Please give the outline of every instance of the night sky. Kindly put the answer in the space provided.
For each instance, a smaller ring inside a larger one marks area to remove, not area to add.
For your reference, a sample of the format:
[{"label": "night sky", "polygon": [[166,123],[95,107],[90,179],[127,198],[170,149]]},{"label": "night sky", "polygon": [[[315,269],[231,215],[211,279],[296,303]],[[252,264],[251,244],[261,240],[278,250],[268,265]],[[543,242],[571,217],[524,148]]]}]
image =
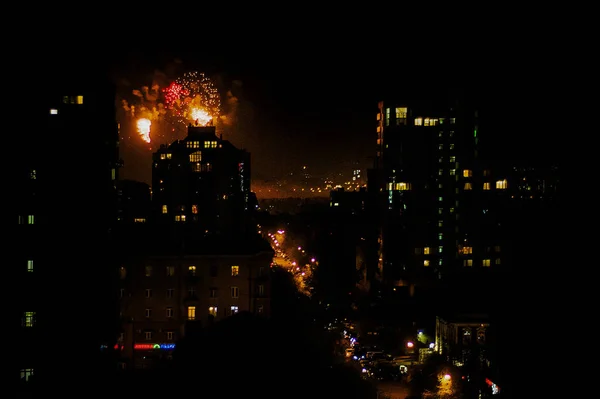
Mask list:
[{"label": "night sky", "polygon": [[511,160],[526,158],[556,159],[555,153],[559,143],[548,133],[552,125],[552,87],[539,72],[545,60],[542,49],[517,36],[514,29],[509,37],[494,30],[491,35],[475,32],[423,28],[403,34],[390,25],[385,31],[355,26],[352,22],[279,19],[275,22],[247,21],[242,28],[226,21],[208,26],[198,21],[171,30],[160,26],[140,32],[132,25],[112,43],[115,32],[99,45],[89,45],[84,53],[71,53],[76,43],[63,43],[67,52],[89,58],[80,65],[89,65],[103,58],[112,59],[121,95],[151,84],[157,72],[198,70],[212,77],[222,93],[232,89],[238,100],[238,128],[230,140],[237,146],[247,148],[253,155],[253,180],[280,178],[290,171],[306,164],[315,176],[349,169],[352,161],[369,168],[375,151],[375,116],[377,103],[387,92],[400,93],[406,88],[434,88],[441,91],[447,86],[462,87],[479,93],[484,115],[494,122],[486,133],[496,144],[499,156]]}]

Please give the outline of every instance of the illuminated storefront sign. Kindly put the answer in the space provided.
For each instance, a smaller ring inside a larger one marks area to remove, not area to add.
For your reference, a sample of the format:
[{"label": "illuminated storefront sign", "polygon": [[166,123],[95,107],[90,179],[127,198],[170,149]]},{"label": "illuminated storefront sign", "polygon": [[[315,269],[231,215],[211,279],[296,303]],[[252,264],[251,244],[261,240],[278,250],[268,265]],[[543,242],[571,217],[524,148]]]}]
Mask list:
[{"label": "illuminated storefront sign", "polygon": [[171,350],[175,348],[175,344],[173,343],[169,343],[171,344],[134,344],[134,349],[137,350]]}]

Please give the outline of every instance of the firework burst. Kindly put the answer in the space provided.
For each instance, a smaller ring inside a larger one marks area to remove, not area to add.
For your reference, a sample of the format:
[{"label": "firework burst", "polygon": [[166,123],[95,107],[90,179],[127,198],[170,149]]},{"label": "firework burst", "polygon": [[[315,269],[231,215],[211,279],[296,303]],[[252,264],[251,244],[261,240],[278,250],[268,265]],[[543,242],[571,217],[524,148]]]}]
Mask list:
[{"label": "firework burst", "polygon": [[218,91],[210,78],[199,72],[196,71],[192,72],[188,72],[173,82],[164,92],[167,105],[173,110],[179,121],[187,125],[188,123],[207,124],[212,118],[216,119],[220,115],[221,109],[220,96]]},{"label": "firework burst", "polygon": [[[122,99],[124,109],[130,116],[134,122],[139,136],[143,142],[148,143],[157,141],[163,143],[170,143],[187,133],[187,124],[206,125],[214,121],[218,121],[221,113],[221,105],[220,94],[210,78],[203,73],[195,71],[196,72],[187,72],[161,89],[156,84],[151,87],[144,87],[140,90],[132,90],[136,100],[130,103]],[[152,141],[149,133],[152,126]]]}]

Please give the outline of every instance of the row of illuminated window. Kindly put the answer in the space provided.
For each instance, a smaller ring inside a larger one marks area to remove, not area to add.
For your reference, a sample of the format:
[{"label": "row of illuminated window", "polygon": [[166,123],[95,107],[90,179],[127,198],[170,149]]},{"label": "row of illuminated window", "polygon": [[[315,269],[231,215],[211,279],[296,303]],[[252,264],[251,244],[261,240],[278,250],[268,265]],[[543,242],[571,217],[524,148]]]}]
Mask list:
[{"label": "row of illuminated window", "polygon": [[[472,267],[473,265],[473,259],[464,259],[463,262],[463,266],[468,267]],[[490,267],[491,265],[491,259],[482,259],[481,264],[481,266],[486,267]],[[428,267],[430,266],[432,261],[427,259],[423,260],[423,267]],[[496,258],[494,261],[495,266],[496,265],[500,265],[502,263],[501,262],[500,258]],[[442,265],[442,260],[440,259],[438,263],[440,265]]]},{"label": "row of illuminated window", "polygon": [[[415,254],[419,255],[421,254],[428,255],[433,253],[437,247],[418,247],[414,249]],[[465,255],[469,254],[473,254],[473,246],[466,246],[458,245],[458,253]],[[499,254],[501,250],[501,246],[497,245],[493,247],[493,251]],[[486,247],[486,253],[489,253],[491,251],[492,247]],[[440,232],[439,236],[441,237],[442,235]]]},{"label": "row of illuminated window", "polygon": [[[439,124],[444,124],[446,119],[447,118],[430,118],[416,117],[414,120],[414,125],[417,126],[436,126]],[[451,124],[455,124],[456,122],[456,118],[452,117],[453,118],[449,118],[449,123]]]},{"label": "row of illuminated window", "polygon": [[[208,140],[203,142],[203,148],[217,148],[218,144],[218,142],[214,140],[210,140],[209,142]],[[200,141],[187,141],[186,144],[186,148],[201,148]]]},{"label": "row of illuminated window", "polygon": [[192,163],[191,167],[193,172],[208,172],[212,171],[212,165],[209,163],[201,164],[203,163],[195,162],[197,163]]},{"label": "row of illuminated window", "polygon": [[[196,320],[197,318],[196,306],[187,306],[187,320]],[[208,315],[215,317],[219,316],[218,315],[218,306],[208,306]],[[232,314],[238,313],[239,309],[237,306],[231,306],[227,313]],[[260,314],[264,312],[264,305],[257,305],[256,311]]]},{"label": "row of illuminated window", "polygon": [[406,191],[411,190],[412,186],[411,183],[399,182],[397,183],[388,183],[387,188],[390,191]]},{"label": "row of illuminated window", "polygon": [[30,215],[24,216],[19,215],[18,218],[18,224],[34,224],[35,220],[35,219],[34,215]]},{"label": "row of illuminated window", "polygon": [[[198,205],[194,204],[192,205],[191,206],[191,213],[194,214],[198,214]],[[162,205],[161,210],[162,214],[167,214],[168,212],[168,205],[164,204],[166,205]],[[178,208],[178,211],[185,211],[185,207],[186,206],[182,205],[176,208]],[[186,218],[182,219],[185,220],[185,219]]]},{"label": "row of illuminated window", "polygon": [[[193,276],[197,276],[198,269],[196,265],[191,265],[187,267],[187,271],[188,275]],[[144,272],[146,277],[152,277],[154,274],[154,266],[145,266]],[[166,276],[171,277],[175,275],[176,266],[166,266]],[[230,267],[231,276],[238,276],[240,272],[240,266],[235,265]],[[122,266],[119,270],[120,278],[122,279],[126,278],[127,273],[127,269]],[[208,269],[210,270],[211,277],[216,277],[218,268],[216,266],[212,266]],[[259,275],[263,275],[265,272],[265,268],[260,266],[259,271]]]},{"label": "row of illuminated window", "polygon": [[[445,123],[446,118],[442,118],[416,117],[414,120],[414,124],[417,126],[434,126]],[[395,119],[397,125],[405,124],[408,117],[408,107],[395,107]],[[391,118],[391,109],[386,107],[385,112],[385,122],[386,126],[389,126]],[[450,124],[456,124],[456,119],[454,118],[449,118]],[[377,120],[380,121],[381,119],[381,113],[377,113]]]},{"label": "row of illuminated window", "polygon": [[168,159],[172,159],[172,154],[170,153],[161,153],[160,155],[160,159],[163,160]]},{"label": "row of illuminated window", "polygon": [[65,104],[73,104],[82,105],[84,101],[84,97],[82,95],[79,95],[75,96],[63,96],[63,101],[61,101]]}]

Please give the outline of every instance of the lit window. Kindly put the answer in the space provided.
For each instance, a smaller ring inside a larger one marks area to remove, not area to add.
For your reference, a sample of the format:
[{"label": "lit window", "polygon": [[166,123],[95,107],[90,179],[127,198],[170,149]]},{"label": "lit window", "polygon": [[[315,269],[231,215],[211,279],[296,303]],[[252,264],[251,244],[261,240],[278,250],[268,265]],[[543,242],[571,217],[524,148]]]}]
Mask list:
[{"label": "lit window", "polygon": [[208,312],[210,316],[216,317],[218,312],[218,307],[214,306],[212,306],[208,308]]},{"label": "lit window", "polygon": [[239,298],[239,288],[234,286],[232,287],[231,288],[231,297],[234,298]]},{"label": "lit window", "polygon": [[485,182],[483,185],[483,190],[490,190],[490,184],[489,182]]},{"label": "lit window", "polygon": [[76,103],[80,105],[83,104],[83,97],[84,96],[80,95],[76,97]]},{"label": "lit window", "polygon": [[424,249],[423,253],[427,255],[430,254],[430,247],[424,247]]},{"label": "lit window", "polygon": [[52,115],[56,115],[58,114],[58,110],[56,109],[50,109],[50,114]]},{"label": "lit window", "polygon": [[239,266],[231,266],[231,275],[234,276],[238,276],[239,274]]},{"label": "lit window", "polygon": [[170,276],[174,276],[175,271],[175,267],[173,266],[167,266],[166,269],[167,276],[172,277]]},{"label": "lit window", "polygon": [[189,155],[189,158],[190,162],[201,162],[202,158],[202,154],[201,151],[195,151]]},{"label": "lit window", "polygon": [[502,259],[499,258],[495,259],[495,263],[496,265],[500,265],[501,264],[501,260]]},{"label": "lit window", "polygon": [[119,275],[120,279],[125,279],[126,277],[126,268],[124,267],[120,267],[119,271]]},{"label": "lit window", "polygon": [[35,323],[35,318],[36,312],[24,312],[23,319],[22,323],[23,327],[34,327]]},{"label": "lit window", "polygon": [[204,141],[204,148],[217,148],[217,141]]},{"label": "lit window", "polygon": [[404,191],[410,190],[411,188],[411,184],[409,183],[401,182],[395,184],[395,190]]},{"label": "lit window", "polygon": [[396,117],[396,123],[397,125],[401,125],[406,124],[407,114],[407,108],[405,107],[398,107],[395,109]]},{"label": "lit window", "polygon": [[414,122],[415,126],[422,126],[423,124],[423,118],[419,117],[417,118],[415,118]]},{"label": "lit window", "polygon": [[424,260],[423,262],[423,266],[427,267],[430,266],[430,260]]},{"label": "lit window", "polygon": [[28,272],[32,272],[34,271],[33,260],[28,260],[27,263],[27,270]]},{"label": "lit window", "polygon": [[32,368],[26,368],[20,370],[20,377],[21,381],[27,382],[28,381],[33,377],[34,373],[34,369]]},{"label": "lit window", "polygon": [[37,176],[36,175],[36,170],[34,169],[33,168],[30,172],[30,178],[31,180],[35,180]]},{"label": "lit window", "polygon": [[264,296],[265,294],[265,286],[262,284],[261,283],[258,287],[258,295],[260,296]]},{"label": "lit window", "polygon": [[466,169],[464,169],[463,172],[463,177],[472,177],[472,170]]},{"label": "lit window", "polygon": [[494,248],[495,252],[501,252],[501,247],[498,245],[497,244]]},{"label": "lit window", "polygon": [[463,261],[463,265],[468,267],[472,267],[473,263],[472,259],[467,259]]},{"label": "lit window", "polygon": [[188,271],[191,276],[195,276],[197,272],[197,270],[196,266],[189,266],[188,269]]},{"label": "lit window", "polygon": [[459,252],[466,255],[467,254],[472,254],[473,252],[473,247],[469,246],[464,246]]},{"label": "lit window", "polygon": [[491,263],[490,260],[491,259],[483,259],[482,262],[482,266],[489,267]]},{"label": "lit window", "polygon": [[508,184],[506,179],[502,179],[504,180],[500,180],[496,181],[496,189],[507,189]]},{"label": "lit window", "polygon": [[116,180],[116,169],[112,168],[111,171],[111,180]]},{"label": "lit window", "polygon": [[186,215],[175,215],[175,221],[178,222],[185,222],[186,219]]},{"label": "lit window", "polygon": [[167,205],[162,205],[162,212],[163,214],[167,214],[168,213],[168,209]]},{"label": "lit window", "polygon": [[239,312],[239,307],[237,306],[231,306],[230,311],[231,309],[231,314],[235,314]]},{"label": "lit window", "polygon": [[456,175],[456,171],[455,169],[451,169],[449,173],[451,175]]},{"label": "lit window", "polygon": [[34,224],[35,219],[34,216],[35,215],[28,215],[27,223],[30,224]]},{"label": "lit window", "polygon": [[464,185],[464,190],[472,190],[472,183],[470,182],[466,182]]},{"label": "lit window", "polygon": [[190,320],[195,320],[196,316],[196,307],[194,306],[188,306],[187,309],[187,319]]},{"label": "lit window", "polygon": [[192,205],[191,210],[192,210],[192,214],[197,214],[198,212],[198,205]]},{"label": "lit window", "polygon": [[189,141],[186,143],[186,147],[189,148],[200,148],[200,146],[199,141]]}]

